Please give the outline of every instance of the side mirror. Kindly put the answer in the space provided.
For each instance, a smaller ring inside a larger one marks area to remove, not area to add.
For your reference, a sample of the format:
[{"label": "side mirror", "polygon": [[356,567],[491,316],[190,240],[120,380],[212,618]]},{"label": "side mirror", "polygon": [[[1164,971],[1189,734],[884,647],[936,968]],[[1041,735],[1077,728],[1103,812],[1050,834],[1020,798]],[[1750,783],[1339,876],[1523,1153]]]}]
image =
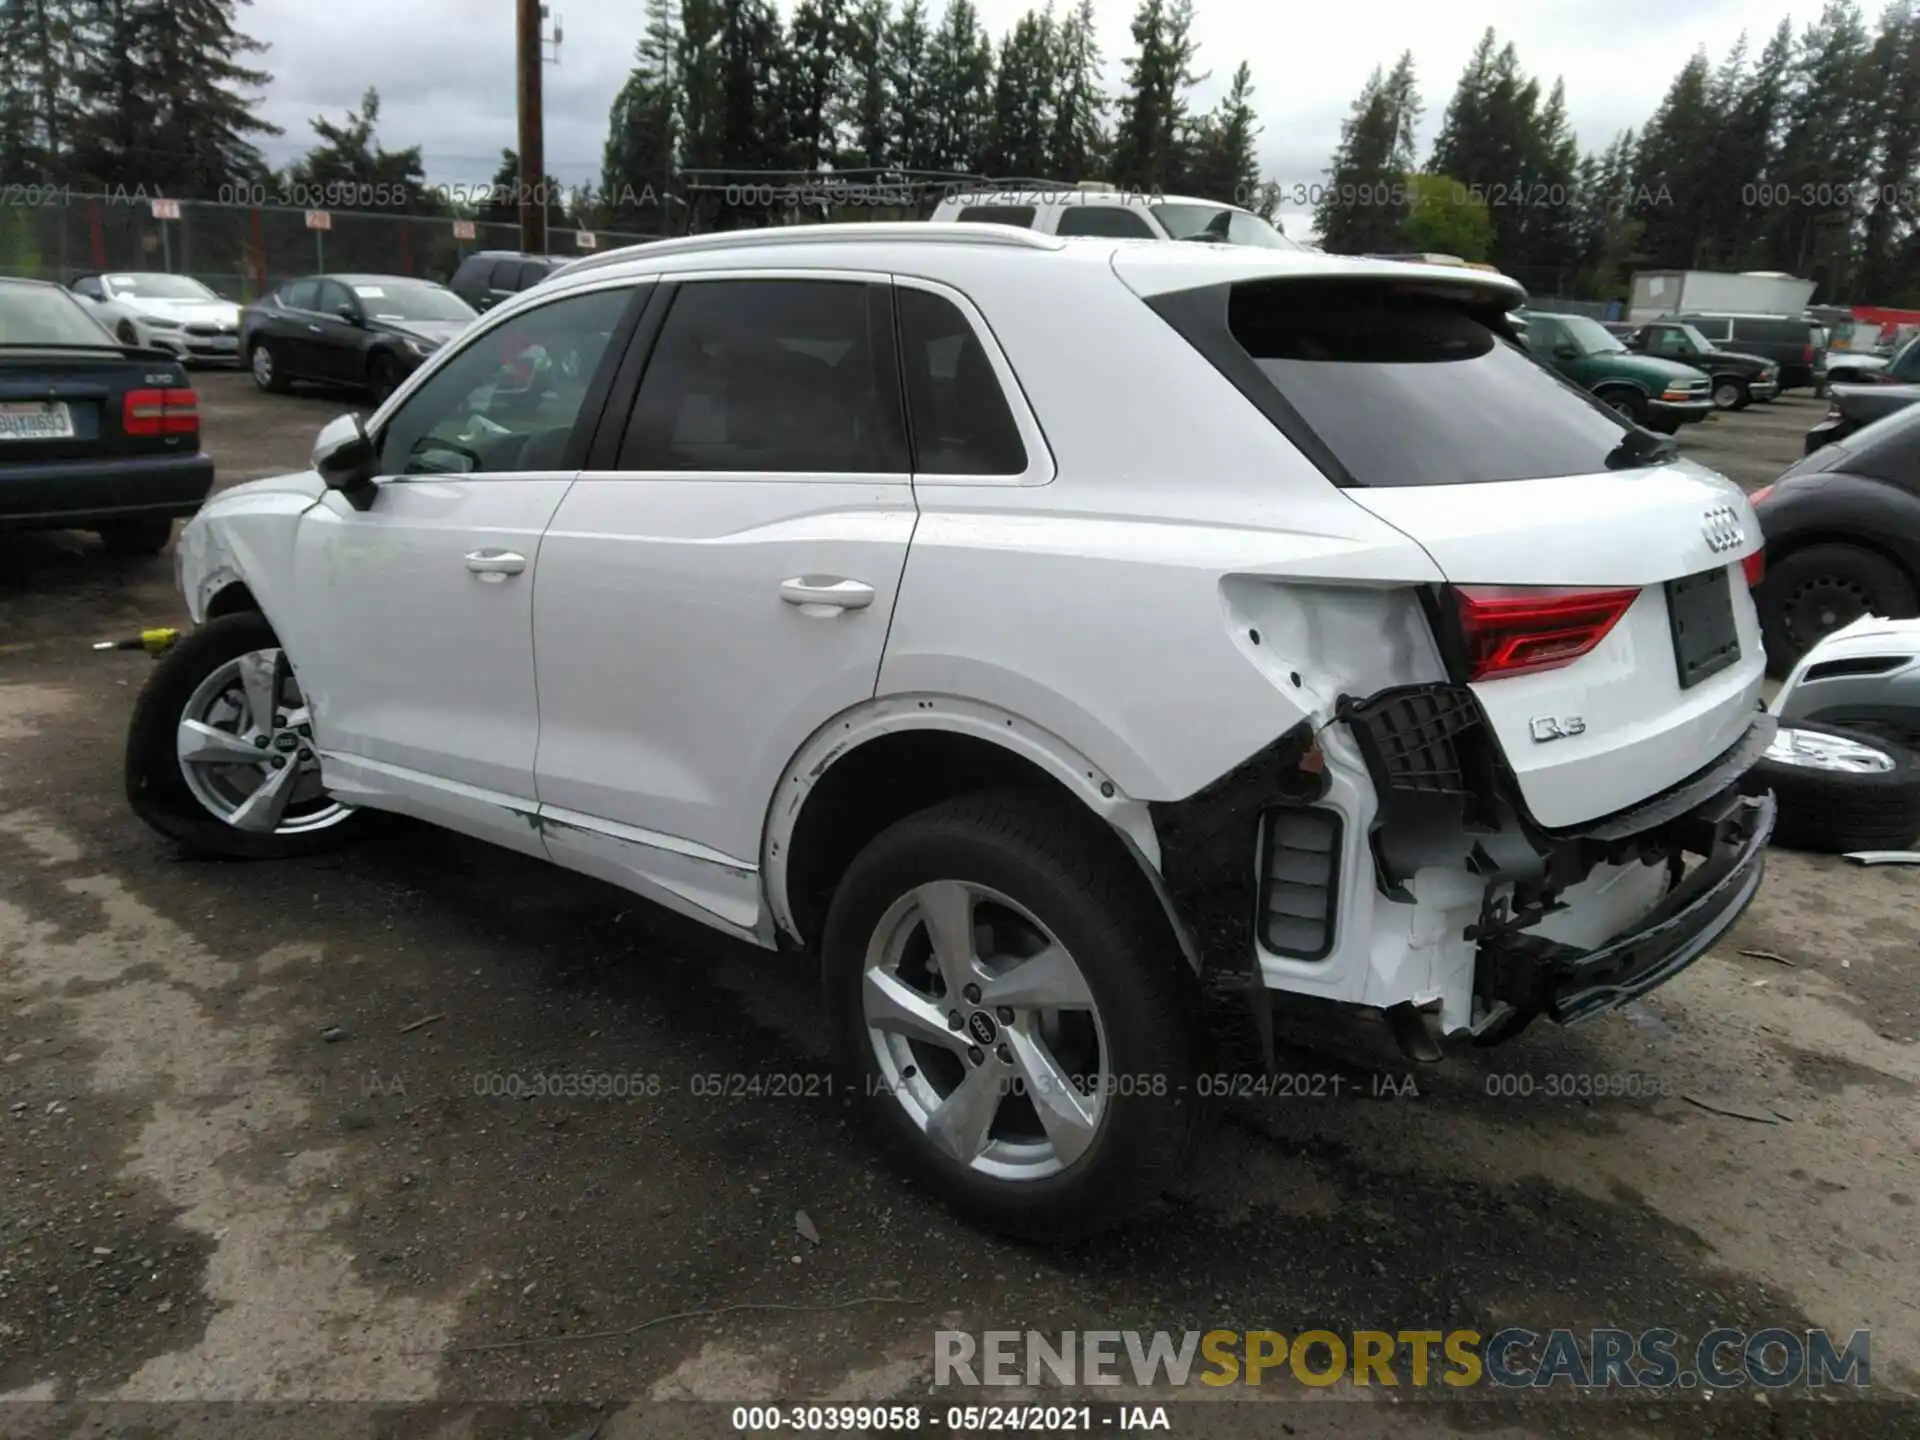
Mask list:
[{"label": "side mirror", "polygon": [[1571,360],[1579,358],[1579,350],[1572,344],[1565,341],[1555,345],[1552,352],[1555,358],[1563,360]]},{"label": "side mirror", "polygon": [[355,509],[364,511],[370,507],[376,490],[371,482],[377,470],[378,454],[358,414],[346,414],[328,423],[317,437],[311,459],[312,468],[320,475],[327,488],[340,491]]},{"label": "side mirror", "polygon": [[342,304],[336,308],[336,315],[348,324],[359,325],[363,323],[361,313],[349,304]]}]

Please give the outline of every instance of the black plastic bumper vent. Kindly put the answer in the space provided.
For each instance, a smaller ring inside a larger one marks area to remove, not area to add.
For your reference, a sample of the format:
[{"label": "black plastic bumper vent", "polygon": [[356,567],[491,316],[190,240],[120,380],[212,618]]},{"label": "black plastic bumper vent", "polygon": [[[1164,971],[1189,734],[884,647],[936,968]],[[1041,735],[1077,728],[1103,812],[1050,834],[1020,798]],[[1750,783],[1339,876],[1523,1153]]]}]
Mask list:
[{"label": "black plastic bumper vent", "polygon": [[1265,861],[1260,900],[1261,940],[1266,949],[1275,954],[1301,959],[1323,959],[1333,948],[1337,915],[1342,823],[1336,811],[1314,808],[1272,810],[1266,819]]},{"label": "black plastic bumper vent", "polygon": [[1350,725],[1376,783],[1398,791],[1463,797],[1472,792],[1476,778],[1462,757],[1456,740],[1482,723],[1481,712],[1470,691],[1453,687],[1435,686],[1389,691],[1365,701],[1343,703],[1338,717]]}]

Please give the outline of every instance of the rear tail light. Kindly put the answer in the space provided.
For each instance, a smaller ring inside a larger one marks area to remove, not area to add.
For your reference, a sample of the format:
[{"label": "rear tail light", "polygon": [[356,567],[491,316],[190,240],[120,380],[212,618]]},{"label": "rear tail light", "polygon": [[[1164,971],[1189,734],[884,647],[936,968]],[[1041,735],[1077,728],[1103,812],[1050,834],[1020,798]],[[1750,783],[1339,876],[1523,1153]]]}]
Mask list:
[{"label": "rear tail light", "polygon": [[130,436],[188,435],[198,434],[199,426],[196,392],[192,388],[140,389],[127,392],[123,403],[122,426],[124,433]]},{"label": "rear tail light", "polygon": [[1471,682],[1562,668],[1594,650],[1630,608],[1641,591],[1636,588],[1462,586],[1454,590]]},{"label": "rear tail light", "polygon": [[1748,556],[1741,562],[1746,581],[1750,588],[1758,585],[1764,577],[1764,547]]},{"label": "rear tail light", "polygon": [[1770,483],[1751,493],[1749,497],[1749,504],[1756,507],[1771,493],[1775,486]]},{"label": "rear tail light", "polygon": [[1814,359],[1814,348],[1811,344],[1807,344],[1803,349],[1803,361],[1810,365]]}]

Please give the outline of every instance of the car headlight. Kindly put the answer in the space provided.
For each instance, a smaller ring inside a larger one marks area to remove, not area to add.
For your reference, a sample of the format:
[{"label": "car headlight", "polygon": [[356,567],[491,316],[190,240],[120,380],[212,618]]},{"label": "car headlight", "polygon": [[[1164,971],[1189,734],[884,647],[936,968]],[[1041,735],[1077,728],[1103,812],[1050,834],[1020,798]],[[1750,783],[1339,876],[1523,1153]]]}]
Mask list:
[{"label": "car headlight", "polygon": [[184,323],[181,319],[152,316],[140,316],[141,322],[152,328],[161,329],[180,329]]}]

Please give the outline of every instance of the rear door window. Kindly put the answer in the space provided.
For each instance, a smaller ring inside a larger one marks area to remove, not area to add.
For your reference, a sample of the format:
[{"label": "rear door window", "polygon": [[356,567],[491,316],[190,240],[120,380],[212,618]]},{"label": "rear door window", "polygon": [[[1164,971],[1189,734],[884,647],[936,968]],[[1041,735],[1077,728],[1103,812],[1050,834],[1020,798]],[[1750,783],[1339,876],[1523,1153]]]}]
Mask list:
[{"label": "rear door window", "polygon": [[904,473],[907,467],[887,286],[839,280],[715,280],[684,283],[675,296],[645,370],[616,463],[619,470],[843,474]]},{"label": "rear door window", "polygon": [[497,290],[513,290],[519,269],[519,262],[512,260],[501,260],[493,265],[488,282],[489,288]]},{"label": "rear door window", "polygon": [[525,290],[541,282],[548,274],[548,266],[542,261],[524,262],[519,269],[516,289]]},{"label": "rear door window", "polygon": [[1089,204],[1063,207],[1055,233],[1061,236],[1092,236],[1114,238],[1159,238],[1143,216],[1122,206]]},{"label": "rear door window", "polygon": [[279,294],[283,307],[300,310],[311,311],[316,309],[319,283],[316,279],[305,279],[289,283]]},{"label": "rear door window", "polygon": [[963,208],[957,217],[958,222],[971,223],[992,223],[1012,225],[1022,228],[1031,228],[1036,214],[1035,208],[1031,206],[980,205]]},{"label": "rear door window", "polygon": [[915,474],[926,475],[1020,475],[1028,468],[1026,451],[1002,387],[979,337],[958,307],[942,296],[903,285],[895,291]]},{"label": "rear door window", "polygon": [[[1197,346],[1336,481],[1366,488],[1497,482],[1586,474],[1636,463],[1635,430],[1578,389],[1543,368],[1479,317],[1452,301],[1366,281],[1277,281],[1233,285],[1225,307],[1230,350],[1201,337]],[[1206,313],[1164,298],[1155,306],[1192,340],[1190,317]]]}]

